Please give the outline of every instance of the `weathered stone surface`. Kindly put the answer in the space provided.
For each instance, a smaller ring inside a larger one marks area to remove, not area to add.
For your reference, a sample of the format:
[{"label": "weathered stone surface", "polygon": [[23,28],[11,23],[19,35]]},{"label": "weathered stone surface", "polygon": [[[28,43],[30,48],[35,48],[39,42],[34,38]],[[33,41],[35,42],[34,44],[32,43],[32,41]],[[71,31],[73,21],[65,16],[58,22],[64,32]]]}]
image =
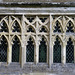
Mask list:
[{"label": "weathered stone surface", "polygon": [[32,3],[35,2],[75,2],[75,0],[3,0],[3,2],[29,2],[27,3],[32,2]]},{"label": "weathered stone surface", "polygon": [[46,64],[36,64],[38,65],[32,64],[25,64],[23,68],[20,68],[20,64],[18,63],[11,63],[11,64],[6,66],[6,63],[2,63],[4,64],[0,65],[0,75],[3,74],[25,74],[35,72],[43,72],[47,73],[45,72],[50,73],[55,73],[64,72],[68,73],[66,72],[71,72],[72,73],[73,72],[74,74],[75,68],[75,64],[64,64],[66,65],[60,64],[53,64],[51,68],[52,69],[48,68],[48,65]]},{"label": "weathered stone surface", "polygon": [[35,8],[40,7],[70,7],[68,6],[73,7],[75,7],[75,3],[73,2],[12,2],[8,1],[10,2],[0,2],[0,6],[3,7],[31,7],[29,8],[33,7],[37,7]]}]

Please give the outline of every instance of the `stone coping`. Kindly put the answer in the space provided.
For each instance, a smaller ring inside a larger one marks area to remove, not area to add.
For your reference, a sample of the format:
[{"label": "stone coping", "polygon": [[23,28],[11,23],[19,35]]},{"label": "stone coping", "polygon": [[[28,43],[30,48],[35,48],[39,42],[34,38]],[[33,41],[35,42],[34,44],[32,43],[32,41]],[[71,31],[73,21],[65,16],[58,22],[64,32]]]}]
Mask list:
[{"label": "stone coping", "polygon": [[39,2],[32,2],[34,3],[28,2],[0,2],[0,7],[75,7],[75,2],[43,2],[45,3]]}]

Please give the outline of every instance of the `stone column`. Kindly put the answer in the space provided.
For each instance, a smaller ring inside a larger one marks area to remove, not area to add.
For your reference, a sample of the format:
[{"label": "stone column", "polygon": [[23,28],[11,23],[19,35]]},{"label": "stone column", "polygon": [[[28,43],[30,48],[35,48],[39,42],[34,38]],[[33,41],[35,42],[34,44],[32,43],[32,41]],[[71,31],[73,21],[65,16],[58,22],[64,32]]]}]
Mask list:
[{"label": "stone column", "polygon": [[49,36],[49,65],[50,69],[53,62],[53,56],[52,58],[53,54],[53,51],[52,53],[53,48],[52,41],[51,36],[52,38],[52,16],[50,14],[50,26],[49,31],[50,29]]},{"label": "stone column", "polygon": [[21,67],[22,69],[25,62],[26,57],[24,57],[25,53],[25,37],[24,32],[25,34],[25,29],[24,18],[24,14],[22,17],[22,31],[21,35],[22,33],[21,38],[22,39],[21,46],[21,54],[20,52],[21,56]]},{"label": "stone column", "polygon": [[24,62],[24,47],[22,45],[20,52],[20,58],[21,62],[20,60],[21,68],[23,68]]},{"label": "stone column", "polygon": [[65,42],[63,42],[62,49],[62,60],[61,60],[64,65],[66,62],[66,46]]},{"label": "stone column", "polygon": [[50,69],[52,64],[53,64],[53,44],[49,44],[51,45],[50,48],[49,52],[50,50],[49,55],[49,65]]},{"label": "stone column", "polygon": [[34,51],[36,51],[35,55],[35,59],[36,59],[35,63],[36,65],[39,61],[39,42],[37,40],[36,46],[36,50]]},{"label": "stone column", "polygon": [[[36,44],[35,48],[36,46],[35,51],[35,56],[33,57],[35,57],[34,61],[36,65],[39,61],[39,48],[38,35],[38,21],[36,21],[36,41],[35,39],[36,43]],[[37,15],[36,18],[37,20]]]},{"label": "stone column", "polygon": [[64,25],[66,25],[66,20],[64,16],[63,17],[63,31],[64,29],[63,36],[63,42],[61,50],[62,50],[61,55],[62,55],[61,57],[61,61],[64,65],[66,62],[66,30]]},{"label": "stone column", "polygon": [[24,56],[24,63],[26,63],[26,43],[23,47],[24,53],[23,58]]},{"label": "stone column", "polygon": [[10,64],[12,61],[12,45],[8,43],[7,55],[7,64]]},{"label": "stone column", "polygon": [[53,45],[54,47],[53,43],[51,48],[52,50],[52,52],[51,57],[52,55],[51,59],[52,61],[51,62],[53,65]]},{"label": "stone column", "polygon": [[8,38],[9,38],[8,42],[7,55],[7,64],[10,64],[12,61],[12,43],[13,45],[11,38],[10,33],[11,35],[11,29],[10,24],[11,26],[11,20],[12,22],[10,15],[9,17],[9,34]]}]

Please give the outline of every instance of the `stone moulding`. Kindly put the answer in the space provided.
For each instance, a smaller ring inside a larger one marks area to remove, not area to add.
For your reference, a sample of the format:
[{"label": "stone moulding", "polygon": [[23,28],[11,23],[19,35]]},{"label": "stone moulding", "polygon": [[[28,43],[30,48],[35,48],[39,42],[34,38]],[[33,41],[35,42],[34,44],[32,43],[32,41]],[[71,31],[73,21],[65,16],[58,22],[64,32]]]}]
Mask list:
[{"label": "stone moulding", "polygon": [[2,6],[13,7],[17,7],[15,6],[20,7],[75,7],[75,2],[42,2],[44,3],[40,2],[32,2],[34,3],[30,2],[2,2],[1,1],[0,6],[4,7]]}]

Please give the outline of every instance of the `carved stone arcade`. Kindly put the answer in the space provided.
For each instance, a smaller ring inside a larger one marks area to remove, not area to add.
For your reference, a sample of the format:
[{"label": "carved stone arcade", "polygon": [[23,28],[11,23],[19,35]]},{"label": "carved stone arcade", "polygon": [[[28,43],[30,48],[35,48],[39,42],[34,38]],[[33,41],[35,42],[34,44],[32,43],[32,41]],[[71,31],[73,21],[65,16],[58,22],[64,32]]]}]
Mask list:
[{"label": "carved stone arcade", "polygon": [[[7,14],[9,15],[0,15],[0,47],[1,45],[7,49],[7,51],[3,50],[4,51],[5,51],[1,57],[0,55],[0,59],[6,59],[7,56],[7,60],[0,60],[0,62],[7,62],[7,64],[10,64],[12,62],[19,62],[22,68],[24,64],[30,62],[30,63],[33,62],[36,64],[39,63],[46,63],[50,66],[52,65],[50,64],[57,63],[61,63],[65,64],[67,60],[67,63],[75,63],[75,17],[72,15],[23,15],[25,14],[21,15],[11,15]],[[72,46],[68,48],[70,49],[67,49],[68,40],[69,41],[71,41],[69,45],[68,46],[70,45]],[[69,51],[69,53],[72,51],[72,57],[71,54],[70,54],[65,53],[68,51]],[[0,54],[2,53],[2,49],[5,49],[3,48],[0,49]],[[40,54],[43,52],[44,57]],[[28,50],[29,52],[31,49],[31,54],[29,54]],[[3,41],[6,44],[2,44]],[[30,61],[30,57],[31,55],[31,59]],[[73,58],[72,59],[72,60],[69,59]],[[58,51],[59,49],[59,53]],[[3,56],[4,54],[4,58]],[[67,56],[68,54],[69,56]],[[44,50],[46,51],[43,51]],[[58,60],[55,60],[56,59]]]}]

